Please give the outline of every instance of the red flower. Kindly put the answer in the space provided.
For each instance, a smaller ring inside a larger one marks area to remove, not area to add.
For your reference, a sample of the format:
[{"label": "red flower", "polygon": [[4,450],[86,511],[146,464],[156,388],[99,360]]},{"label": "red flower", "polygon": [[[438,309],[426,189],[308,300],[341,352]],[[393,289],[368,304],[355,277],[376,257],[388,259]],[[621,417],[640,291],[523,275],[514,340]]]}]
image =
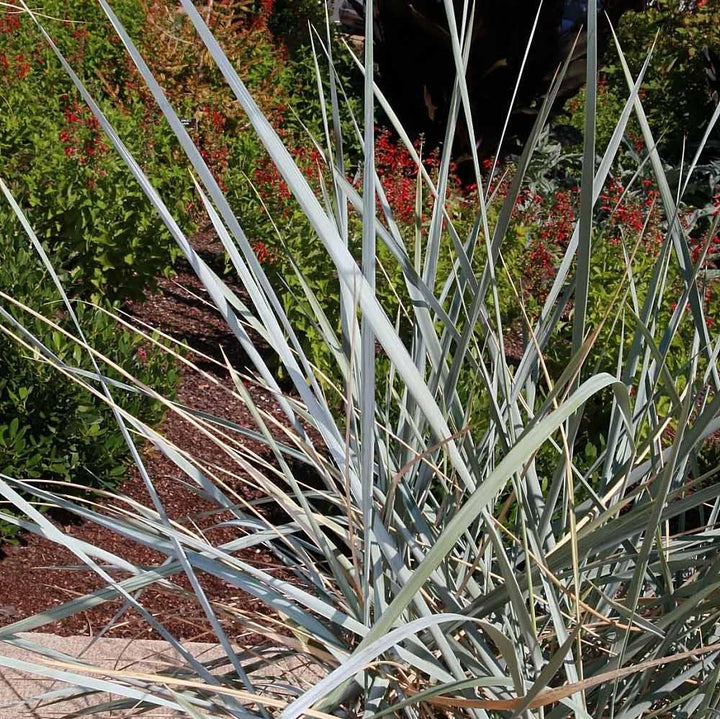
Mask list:
[{"label": "red flower", "polygon": [[29,62],[27,62],[22,54],[18,54],[16,57],[16,74],[18,79],[22,81],[30,71],[31,67]]},{"label": "red flower", "polygon": [[19,12],[6,12],[3,17],[0,18],[0,34],[8,34],[13,33],[20,28],[21,23],[20,22]]},{"label": "red flower", "polygon": [[252,247],[260,264],[274,264],[277,259],[274,252],[262,241],[257,241],[253,243]]},{"label": "red flower", "polygon": [[218,134],[223,131],[226,123],[226,119],[222,113],[209,106],[206,105],[203,110],[210,120],[210,123]]}]

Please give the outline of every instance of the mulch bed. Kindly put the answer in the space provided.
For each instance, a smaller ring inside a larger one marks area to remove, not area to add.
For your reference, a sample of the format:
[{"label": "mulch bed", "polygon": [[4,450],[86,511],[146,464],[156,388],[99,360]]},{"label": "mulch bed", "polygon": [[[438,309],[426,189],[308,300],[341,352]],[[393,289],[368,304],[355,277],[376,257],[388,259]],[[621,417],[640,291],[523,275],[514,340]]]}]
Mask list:
[{"label": "mulch bed", "polygon": [[[0,627],[105,586],[103,581],[93,571],[81,568],[79,559],[61,546],[34,534],[25,534],[19,544],[0,547]],[[191,269],[182,261],[174,278],[160,280],[158,291],[128,309],[134,316],[215,359],[221,360],[220,346],[237,369],[243,368],[243,357],[238,344],[221,317],[205,301],[207,295]],[[207,502],[188,486],[188,479],[173,463],[152,447],[142,449],[146,466],[170,519],[202,531],[231,516],[217,513],[217,505]],[[211,361],[197,363],[212,376],[209,380],[187,366],[182,368],[177,398],[181,404],[232,420],[248,428],[254,425],[245,406],[228,391],[232,384],[226,371]],[[188,595],[150,587],[142,594],[141,602],[175,637],[185,640],[213,641],[214,634],[191,590]],[[117,554],[133,564],[148,568],[164,562],[166,556],[118,535],[94,523],[56,514],[53,519],[66,533]],[[237,473],[238,467],[225,458],[193,426],[170,411],[160,427],[162,434],[201,462]],[[119,599],[44,627],[40,630],[61,635],[95,635],[111,622],[124,603]],[[197,574],[209,598],[226,606],[240,606],[246,612],[267,612],[260,602],[213,576]],[[136,611],[127,609],[115,622],[105,636],[128,638],[158,638]],[[137,470],[133,466],[118,487],[118,493],[152,507],[151,499]],[[287,579],[291,574],[266,550],[253,549],[238,553],[243,560]],[[272,396],[261,388],[248,385],[255,403],[279,416],[279,411]],[[206,533],[215,545],[239,537],[239,530],[233,527],[215,528]],[[259,492],[238,479],[226,480],[243,499],[250,501],[258,498]],[[196,247],[208,260],[218,259],[218,248],[208,236],[200,238]],[[243,644],[253,640],[243,627],[225,616],[223,620],[233,640],[243,633]],[[244,445],[264,458],[269,453],[263,444],[246,441]],[[187,576],[175,575],[176,584],[189,591]],[[129,575],[113,570],[116,580]]]}]

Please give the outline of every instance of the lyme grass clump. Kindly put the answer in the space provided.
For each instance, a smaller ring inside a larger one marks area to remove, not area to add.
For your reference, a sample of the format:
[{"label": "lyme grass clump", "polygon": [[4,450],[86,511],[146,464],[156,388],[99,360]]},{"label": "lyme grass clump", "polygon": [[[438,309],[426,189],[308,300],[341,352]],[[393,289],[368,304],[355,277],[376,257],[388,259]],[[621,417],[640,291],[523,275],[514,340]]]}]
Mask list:
[{"label": "lyme grass clump", "polygon": [[[61,680],[79,692],[113,693],[96,711],[164,706],[193,717],[464,716],[631,717],[710,716],[719,709],[720,639],[718,592],[720,490],[715,467],[703,468],[701,458],[720,427],[719,339],[708,318],[702,273],[720,218],[714,216],[695,253],[677,205],[701,155],[690,158],[679,185],[670,186],[640,99],[643,76],[626,72],[627,96],[607,145],[596,147],[595,2],[589,2],[585,131],[576,207],[534,308],[503,262],[512,219],[562,71],[558,74],[497,210],[491,210],[490,181],[474,157],[477,186],[469,227],[453,218],[450,186],[451,150],[446,145],[432,177],[399,124],[395,129],[417,166],[417,208],[431,196],[430,222],[416,221],[412,237],[402,235],[377,171],[373,115],[376,104],[393,116],[373,81],[372,21],[366,26],[362,117],[356,117],[357,141],[364,147],[360,189],[347,177],[340,118],[341,90],[333,75],[335,48],[318,33],[317,64],[329,67],[329,83],[319,82],[322,133],[314,139],[323,175],[314,189],[260,109],[193,2],[182,0],[182,7],[310,227],[305,250],[326,256],[337,284],[337,327],[295,260],[295,279],[337,371],[323,374],[310,362],[286,307],[216,178],[110,5],[99,2],[187,156],[197,197],[227,253],[229,265],[247,292],[238,297],[207,265],[66,59],[55,54],[201,281],[248,357],[248,367],[227,369],[255,424],[251,428],[166,402],[236,467],[237,478],[262,491],[262,502],[239,502],[215,470],[182,452],[121,406],[122,385],[105,381],[101,361],[79,332],[76,344],[94,363],[88,372],[64,364],[64,375],[109,405],[129,444],[148,442],[174,462],[203,496],[234,516],[237,538],[217,546],[189,525],[170,522],[161,504],[95,507],[2,474],[0,493],[26,515],[21,526],[62,543],[103,580],[105,588],[0,629],[0,640],[36,650],[37,660],[21,664],[0,654],[0,664]],[[175,647],[182,664],[147,677],[127,669],[108,674],[73,657],[48,652],[20,633],[118,597]],[[633,114],[644,137],[643,166],[650,169],[659,216],[602,246],[617,188],[607,183],[628,122]],[[143,608],[142,590],[152,585],[170,591],[186,576],[226,655],[219,663],[197,660]],[[122,558],[65,534],[38,512],[35,503],[56,505],[165,554],[159,567],[128,566]],[[473,130],[462,67],[470,50],[447,2],[458,79],[453,89],[448,138],[461,115]],[[266,614],[215,604],[197,579],[209,573],[262,601]],[[401,284],[393,315],[384,307],[382,252],[393,258]],[[524,332],[517,359],[508,361],[505,306],[514,302]],[[279,679],[273,670],[284,660],[312,664],[321,677],[308,689],[297,674]],[[275,395],[284,420],[253,403],[248,383],[260,383]],[[292,391],[284,392],[251,336],[272,347]],[[242,552],[263,545],[287,571],[277,576]],[[598,249],[612,254],[613,283],[599,285],[593,269]],[[275,462],[260,466],[242,444],[247,436],[265,443]],[[563,362],[547,363],[546,352],[562,336],[567,345]],[[650,238],[654,250],[639,283],[636,258]],[[249,629],[264,642],[250,647],[234,641]],[[597,350],[609,333],[615,340],[599,365]],[[25,214],[4,185],[4,196],[20,221]],[[135,451],[141,474],[152,497],[153,480]],[[49,347],[35,343],[43,361],[57,366]],[[720,116],[716,109],[707,128],[706,140]],[[75,312],[56,282],[69,316]]]}]

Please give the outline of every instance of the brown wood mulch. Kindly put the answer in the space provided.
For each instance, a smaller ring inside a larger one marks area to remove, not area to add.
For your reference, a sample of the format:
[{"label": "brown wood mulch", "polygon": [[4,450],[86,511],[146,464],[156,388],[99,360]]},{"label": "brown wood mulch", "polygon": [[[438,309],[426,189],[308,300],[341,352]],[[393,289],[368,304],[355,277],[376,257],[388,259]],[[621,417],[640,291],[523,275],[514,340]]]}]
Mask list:
[{"label": "brown wood mulch", "polygon": [[[63,546],[33,534],[25,534],[19,544],[0,547],[0,627],[28,617],[105,586],[105,582],[91,570],[82,567],[80,560]],[[160,280],[158,290],[141,303],[130,306],[130,312],[139,319],[221,361],[220,346],[236,368],[242,369],[244,361],[237,342],[220,316],[206,304],[208,296],[190,268],[181,261],[176,277]],[[240,530],[232,526],[209,528],[231,518],[230,513],[218,514],[217,505],[199,496],[180,469],[150,446],[143,448],[144,461],[169,518],[194,530],[205,531],[215,546],[241,536]],[[232,386],[227,371],[208,361],[200,364],[217,382],[206,379],[187,366],[182,368],[177,398],[181,404],[235,421],[245,427],[255,427],[246,407],[226,390]],[[194,594],[151,587],[142,592],[140,603],[176,637],[185,640],[212,641],[215,636]],[[114,600],[54,623],[44,625],[40,630],[61,635],[95,635],[115,619],[105,636],[129,638],[158,638],[141,615],[131,608],[116,617],[124,601]],[[72,536],[109,551],[138,566],[148,568],[162,564],[166,556],[94,523],[56,514],[52,520]],[[190,424],[170,411],[159,427],[163,435],[201,462],[238,473],[238,467],[228,460]],[[220,579],[198,572],[198,577],[209,598],[220,605],[241,608],[245,613],[266,612],[260,602]],[[288,579],[292,574],[266,550],[253,548],[236,553],[246,562]],[[152,502],[137,469],[132,467],[117,492],[150,507]],[[260,388],[248,385],[256,404],[278,416],[279,410],[271,395]],[[258,499],[259,491],[246,485],[240,476],[232,479],[223,478],[244,501]],[[251,640],[252,633],[221,611],[220,615],[232,639]],[[199,249],[210,261],[219,251],[210,238],[201,236]],[[243,445],[264,458],[269,452],[261,443],[244,441]],[[191,590],[188,578],[180,574],[173,579],[180,588]],[[130,574],[112,570],[114,579],[126,578]]]}]

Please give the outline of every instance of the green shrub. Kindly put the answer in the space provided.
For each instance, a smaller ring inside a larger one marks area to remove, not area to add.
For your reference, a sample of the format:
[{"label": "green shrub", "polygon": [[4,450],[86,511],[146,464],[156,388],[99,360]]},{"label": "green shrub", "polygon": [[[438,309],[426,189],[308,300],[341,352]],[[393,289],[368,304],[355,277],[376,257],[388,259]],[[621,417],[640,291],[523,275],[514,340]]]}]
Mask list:
[{"label": "green shrub", "polygon": [[[108,151],[108,141],[29,17],[0,7],[0,87],[6,107],[0,118],[0,151],[13,193],[26,208],[38,236],[59,253],[57,270],[66,276],[74,293],[114,301],[140,297],[158,275],[169,273],[178,252],[168,233],[116,154]],[[179,108],[197,145],[235,207],[249,207],[255,195],[245,180],[263,160],[256,141],[247,134],[247,119],[232,100],[216,67],[208,62],[186,16],[176,13],[174,4],[161,0],[146,4],[136,0],[123,0],[115,9],[133,32],[142,29],[142,46],[152,49],[149,59],[152,69],[165,79],[165,92]],[[190,176],[178,166],[179,146],[144,90],[99,6],[82,0],[44,0],[42,11],[51,19],[47,30],[115,123],[122,125],[123,139],[140,158],[143,167],[188,234],[196,229],[199,216]],[[305,42],[296,47],[291,61],[282,42],[274,42],[267,21],[278,32],[284,16],[297,6],[254,9],[251,1],[216,3],[210,21],[231,62],[243,69],[243,78],[278,126],[291,136],[304,132],[304,122],[316,133],[321,129],[312,55]],[[351,63],[344,54],[338,56],[337,72],[348,77]],[[309,3],[305,10],[317,20],[322,7]],[[345,130],[352,128],[347,112],[343,112]],[[356,141],[349,143],[357,157]]]},{"label": "green shrub", "polygon": [[[107,141],[96,120],[82,103],[31,19],[4,8],[0,12],[0,85],[5,109],[0,117],[0,155],[14,194],[26,208],[40,238],[58,252],[58,270],[68,274],[74,291],[88,297],[116,300],[140,297],[158,274],[169,272],[176,253],[168,233],[115,153],[108,152]],[[172,140],[155,111],[149,110],[137,93],[130,92],[134,77],[120,47],[109,41],[107,23],[93,4],[80,0],[70,3],[46,2],[44,9],[48,15],[83,21],[80,25],[54,21],[50,30],[59,46],[93,87],[101,102],[123,100],[112,113],[115,120],[124,119],[129,147],[143,151],[143,163],[180,218],[189,196],[190,178],[176,168]],[[139,16],[142,5],[131,1],[120,6],[130,15]]]},{"label": "green shrub", "polygon": [[[5,332],[17,333],[10,321],[0,319],[4,330],[0,344],[0,473],[30,480],[58,481],[88,487],[112,487],[126,472],[129,453],[109,406],[77,385],[52,365],[39,362],[38,352],[9,340]],[[168,397],[173,397],[178,375],[174,361],[168,354],[159,351],[136,334],[123,329],[111,316],[81,303],[75,303],[75,310],[91,347],[144,383]],[[5,235],[0,252],[0,289],[72,334],[74,329],[49,278],[39,269],[37,255],[12,236]],[[93,370],[86,351],[60,331],[37,319],[33,318],[3,299],[0,306],[28,328],[63,363],[88,371]],[[162,416],[162,405],[137,394],[118,391],[120,407],[146,422],[156,424]],[[0,538],[13,532],[13,527],[0,521]],[[106,367],[105,375],[123,381],[117,372]]]},{"label": "green shrub", "polygon": [[[643,86],[643,105],[649,121],[666,161],[678,162],[686,142],[694,148],[701,138],[712,112],[713,104],[702,54],[703,47],[708,46],[716,52],[720,51],[720,0],[700,0],[696,2],[679,2],[675,0],[659,0],[642,12],[624,14],[618,29],[620,40],[632,71],[638,74],[656,38],[657,40]],[[606,71],[612,93],[623,97],[625,91],[624,78],[619,64],[611,57]]]}]

